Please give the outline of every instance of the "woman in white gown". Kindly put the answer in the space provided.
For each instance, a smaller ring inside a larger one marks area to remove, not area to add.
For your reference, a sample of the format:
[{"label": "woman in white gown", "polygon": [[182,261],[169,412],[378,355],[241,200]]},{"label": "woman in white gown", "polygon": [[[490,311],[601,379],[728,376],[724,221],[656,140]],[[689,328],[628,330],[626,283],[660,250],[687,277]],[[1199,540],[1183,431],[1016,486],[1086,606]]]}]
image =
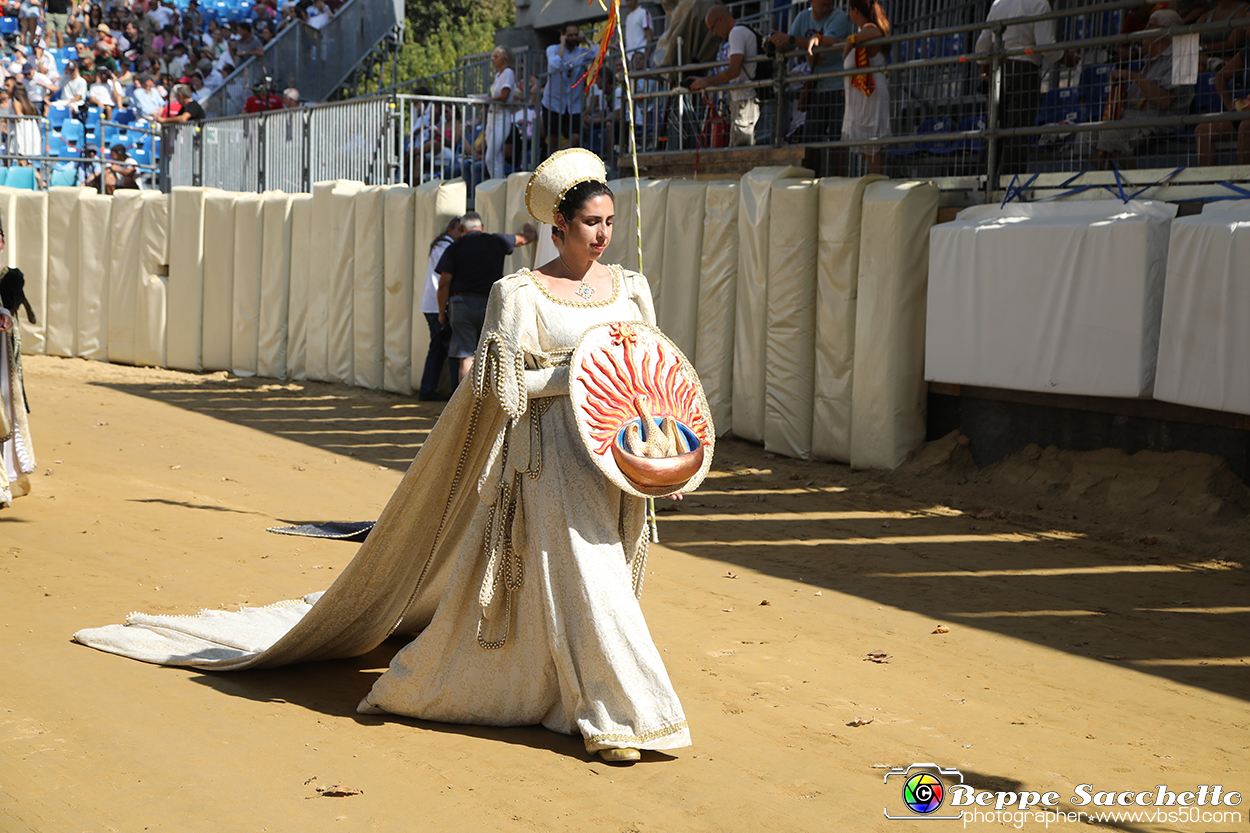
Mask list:
[{"label": "woman in white gown", "polygon": [[[0,509],[8,507],[14,498],[29,494],[29,475],[34,471],[35,459],[30,433],[27,402],[22,374],[20,329],[17,317],[23,306],[31,323],[35,323],[32,310],[24,295],[24,277],[21,271],[0,264]],[[4,229],[0,226],[0,253],[5,247]]]},{"label": "woman in white gown", "polygon": [[643,276],[597,262],[610,239],[614,208],[601,160],[583,149],[555,154],[536,171],[526,196],[532,215],[560,229],[563,250],[553,262],[503,278],[493,287],[469,385],[461,385],[356,557],[325,595],[267,608],[186,617],[130,615],[127,625],[81,631],[74,637],[85,644],[147,661],[225,670],[354,655],[373,649],[391,632],[420,633],[394,660],[359,706],[361,712],[386,712],[439,721],[506,726],[540,723],[555,731],[583,736],[587,750],[611,761],[637,761],[640,749],[674,749],[691,743],[684,714],[644,620],[638,599],[647,544],[644,501],[621,490],[600,472],[579,437],[569,393],[569,358],[587,328],[609,321],[655,322],[649,287]]},{"label": "woman in white gown", "polygon": [[[880,47],[863,45],[866,41],[889,36],[890,25],[879,3],[874,0],[850,0],[847,13],[858,30],[844,42],[844,69],[851,70],[872,67],[873,71],[852,76],[847,79],[842,139],[846,141],[880,138],[891,135],[889,87],[884,70],[890,51],[890,45]],[[865,157],[866,173],[884,173],[883,147],[879,145],[864,145],[850,148]]]}]

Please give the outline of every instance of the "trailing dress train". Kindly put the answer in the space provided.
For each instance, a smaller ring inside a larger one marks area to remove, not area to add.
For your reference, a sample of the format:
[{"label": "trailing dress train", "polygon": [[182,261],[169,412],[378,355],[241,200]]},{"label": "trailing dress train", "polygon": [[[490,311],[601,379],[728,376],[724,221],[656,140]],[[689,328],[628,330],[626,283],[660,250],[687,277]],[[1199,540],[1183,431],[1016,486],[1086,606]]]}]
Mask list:
[{"label": "trailing dress train", "polygon": [[638,605],[647,544],[644,500],[621,490],[600,472],[580,439],[568,390],[568,361],[584,331],[598,323],[655,320],[646,278],[613,267],[613,293],[602,301],[576,302],[556,298],[527,269],[498,281],[491,294],[471,383],[460,386],[355,557],[326,593],[267,607],[179,616],[131,614],[125,624],[79,631],[74,638],[85,645],[146,661],[214,670],[235,670],[360,655],[373,649],[392,633],[421,634],[398,653],[358,708],[363,712],[387,712],[437,721],[504,726],[542,724],[557,732],[583,735],[588,752],[614,748],[672,749],[690,745],[685,717]]}]

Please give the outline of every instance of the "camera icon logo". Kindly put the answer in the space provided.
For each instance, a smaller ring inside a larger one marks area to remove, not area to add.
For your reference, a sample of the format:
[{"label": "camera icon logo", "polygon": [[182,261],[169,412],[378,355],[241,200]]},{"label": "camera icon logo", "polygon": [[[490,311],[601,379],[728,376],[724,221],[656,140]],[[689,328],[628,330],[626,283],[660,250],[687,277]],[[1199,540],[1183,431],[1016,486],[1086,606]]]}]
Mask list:
[{"label": "camera icon logo", "polygon": [[934,763],[914,763],[905,768],[895,767],[887,772],[883,780],[888,786],[891,778],[896,778],[895,784],[901,783],[902,804],[909,813],[891,813],[889,806],[883,809],[885,817],[894,820],[959,820],[963,812],[939,813],[947,796],[947,784],[963,784],[963,775],[958,769],[940,767]]}]

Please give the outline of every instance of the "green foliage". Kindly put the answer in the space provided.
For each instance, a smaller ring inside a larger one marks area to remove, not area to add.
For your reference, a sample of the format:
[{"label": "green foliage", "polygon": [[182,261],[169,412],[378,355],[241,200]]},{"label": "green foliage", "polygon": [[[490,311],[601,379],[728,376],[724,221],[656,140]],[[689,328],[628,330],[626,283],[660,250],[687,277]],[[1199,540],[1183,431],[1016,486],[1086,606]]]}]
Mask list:
[{"label": "green foliage", "polygon": [[432,2],[408,0],[406,7],[407,21],[404,44],[401,51],[398,74],[400,83],[437,74],[452,69],[457,59],[463,56],[488,52],[493,48],[495,30],[515,23],[515,8],[512,0],[438,0]]}]

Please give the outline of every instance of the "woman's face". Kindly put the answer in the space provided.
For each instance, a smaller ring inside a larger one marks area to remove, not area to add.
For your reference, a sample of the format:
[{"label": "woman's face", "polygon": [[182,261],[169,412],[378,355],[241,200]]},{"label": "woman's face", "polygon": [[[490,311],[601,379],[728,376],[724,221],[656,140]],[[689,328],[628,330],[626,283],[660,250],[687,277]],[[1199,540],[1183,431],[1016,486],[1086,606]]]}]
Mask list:
[{"label": "woman's face", "polygon": [[502,53],[496,52],[491,54],[491,63],[496,72],[501,72],[506,65],[504,57]]},{"label": "woman's face", "polygon": [[614,216],[614,200],[605,194],[589,199],[575,215],[571,222],[565,220],[561,214],[556,217],[565,235],[565,251],[575,254],[586,256],[593,260],[599,260],[611,239]]},{"label": "woman's face", "polygon": [[869,22],[867,18],[852,6],[848,10],[848,15],[852,23],[857,27],[863,27]]}]

